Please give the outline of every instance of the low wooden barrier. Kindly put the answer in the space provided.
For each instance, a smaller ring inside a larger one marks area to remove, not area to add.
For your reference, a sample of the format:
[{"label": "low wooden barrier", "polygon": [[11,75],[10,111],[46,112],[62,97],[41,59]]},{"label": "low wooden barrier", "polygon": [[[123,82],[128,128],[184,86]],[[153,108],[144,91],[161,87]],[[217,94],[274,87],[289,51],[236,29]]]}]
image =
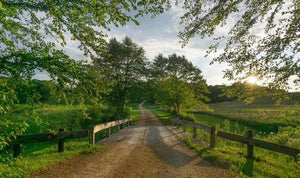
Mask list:
[{"label": "low wooden barrier", "polygon": [[49,133],[33,134],[21,135],[17,135],[16,139],[13,140],[11,144],[13,145],[13,156],[16,157],[20,155],[22,151],[22,144],[26,144],[40,142],[53,141],[57,140],[58,142],[58,152],[63,152],[64,150],[64,143],[66,139],[71,139],[75,138],[88,137],[90,134],[90,143],[94,145],[95,143],[95,134],[100,131],[106,129],[108,129],[108,136],[110,136],[111,132],[111,127],[117,126],[117,130],[119,130],[121,126],[125,127],[125,124],[129,125],[131,121],[131,119],[124,119],[122,120],[114,121],[106,123],[93,126],[90,133],[89,134],[89,130],[69,131],[64,131],[64,129],[59,129],[58,133],[56,134]]},{"label": "low wooden barrier", "polygon": [[212,149],[215,145],[215,126],[209,126],[199,123],[192,122],[190,121],[182,120],[178,118],[171,118],[170,120],[173,124],[174,126],[174,122],[176,125],[178,129],[180,124],[183,125],[183,130],[185,133],[186,126],[189,126],[193,128],[193,137],[196,137],[196,130],[199,129],[203,130],[209,133],[210,135],[210,146]]},{"label": "low wooden barrier", "polygon": [[234,141],[242,143],[247,144],[247,158],[253,158],[253,148],[254,146],[269,150],[281,153],[292,156],[294,157],[297,162],[297,155],[300,154],[300,149],[298,149],[274,143],[272,143],[265,141],[253,138],[252,130],[250,129],[248,130],[247,131],[247,135],[245,136],[238,135],[222,131],[218,131],[218,132],[217,136]]},{"label": "low wooden barrier", "polygon": [[129,125],[131,121],[131,119],[122,119],[124,120],[119,120],[106,123],[96,125],[92,127],[90,133],[91,133],[90,136],[90,144],[95,145],[95,135],[96,133],[105,129],[109,129],[107,130],[108,134],[108,137],[110,137],[111,132],[111,128],[115,126],[116,126],[117,130],[119,130],[121,126],[125,127],[125,124]]},{"label": "low wooden barrier", "polygon": [[24,144],[40,142],[51,141],[58,140],[58,152],[63,152],[64,150],[64,143],[65,139],[79,138],[88,136],[88,130],[72,131],[64,131],[64,129],[59,129],[59,132],[56,134],[48,133],[34,134],[22,135],[18,135],[12,144],[13,144],[13,156],[16,157],[20,155],[22,150],[22,149],[21,145]]}]

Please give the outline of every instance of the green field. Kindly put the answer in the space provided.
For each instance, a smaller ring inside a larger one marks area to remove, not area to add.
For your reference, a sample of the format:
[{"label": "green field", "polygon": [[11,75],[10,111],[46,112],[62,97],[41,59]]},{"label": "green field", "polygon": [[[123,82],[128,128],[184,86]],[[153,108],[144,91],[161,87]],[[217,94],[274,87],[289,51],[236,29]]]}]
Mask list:
[{"label": "green field", "polygon": [[[300,148],[300,126],[294,123],[290,125],[284,122],[285,116],[291,116],[287,118],[290,121],[294,120],[297,123],[299,122],[299,105],[288,106],[252,105],[249,108],[242,103],[237,101],[233,102],[220,103],[209,105],[214,109],[214,113],[198,113],[193,115],[196,117],[196,122],[212,126],[216,126],[216,130],[230,131],[228,132],[244,135],[248,128],[254,129],[254,137],[272,142]],[[216,147],[213,149],[209,149],[203,146],[196,145],[189,139],[182,138],[189,146],[197,151],[204,158],[214,163],[229,166],[235,176],[274,177],[298,177],[300,174],[300,164],[295,162],[293,158],[286,155],[255,147],[254,152],[254,159],[249,160],[245,158],[246,154],[246,145],[230,141],[217,137],[216,140]],[[148,106],[148,108],[159,116],[164,124],[170,124],[169,119],[171,117],[170,113],[160,110],[154,106]],[[197,130],[197,138],[203,140],[208,143],[209,135],[203,131]],[[274,125],[278,127],[254,127],[260,123],[265,123],[272,126]],[[238,117],[245,111],[249,114],[242,117]],[[187,132],[192,133],[192,128],[187,127]],[[255,119],[264,114],[266,114],[265,118]],[[274,114],[278,117],[273,118]],[[272,129],[274,129],[272,134]]]},{"label": "green field", "polygon": [[[29,126],[23,134],[50,132],[56,132],[60,128],[64,128],[70,130],[76,130],[89,128],[92,125],[104,122],[106,121],[107,114],[105,110],[101,110],[101,107],[91,106],[83,106],[49,105],[37,105],[33,106],[23,105],[18,105],[5,115],[8,119],[14,122],[20,122],[25,121]],[[62,161],[69,157],[79,154],[88,154],[104,149],[99,146],[90,146],[87,138],[83,138],[81,139],[77,139],[67,140],[65,144],[65,151],[62,153],[57,153],[57,142],[47,142],[31,144],[23,144],[22,152],[21,156],[14,158],[12,156],[12,150],[11,146],[1,151],[0,158],[0,177],[24,177],[47,166],[57,162]],[[131,117],[135,122],[141,113],[138,109],[138,104],[129,104],[128,109]],[[100,139],[106,136],[106,132],[97,132],[97,138]],[[82,113],[84,109],[89,116],[88,118]]]},{"label": "green field", "polygon": [[231,120],[235,120],[247,125],[255,127],[258,129],[267,131],[272,132],[276,132],[280,126],[296,126],[300,125],[300,105],[286,105],[264,104],[256,103],[248,105],[240,101],[236,101],[232,102],[226,102],[211,104],[208,106],[214,110],[214,115],[221,116],[225,117]]}]

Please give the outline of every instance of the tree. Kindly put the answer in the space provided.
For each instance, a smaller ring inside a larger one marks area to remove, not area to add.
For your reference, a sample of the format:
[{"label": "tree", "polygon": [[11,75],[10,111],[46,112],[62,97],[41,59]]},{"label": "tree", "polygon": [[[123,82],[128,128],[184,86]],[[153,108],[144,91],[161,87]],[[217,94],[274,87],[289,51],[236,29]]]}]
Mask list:
[{"label": "tree", "polygon": [[[112,25],[116,26],[125,24],[132,21],[138,24],[135,19],[140,16],[150,13],[154,15],[161,13],[169,6],[165,1],[133,0],[120,1],[112,0],[63,1],[57,0],[1,0],[0,7],[0,76],[12,81],[31,80],[32,77],[38,70],[47,72],[60,93],[67,100],[65,92],[71,89],[80,89],[80,95],[75,98],[82,102],[82,98],[91,91],[84,86],[73,87],[81,83],[87,83],[92,84],[87,80],[94,79],[93,72],[87,72],[83,62],[79,62],[66,55],[63,50],[58,50],[59,47],[64,48],[69,39],[78,41],[80,44],[79,48],[83,51],[86,56],[91,57],[97,55],[103,54],[106,43],[104,30],[109,30]],[[0,114],[5,112],[13,103],[15,85],[11,86],[6,84],[0,88]],[[7,144],[6,139],[10,137],[5,134],[0,136],[1,143]],[[9,129],[7,133],[11,133],[9,124],[2,124],[1,130]],[[134,10],[136,13],[129,13]],[[91,77],[86,75],[91,73]],[[0,123],[9,123],[4,121]]]},{"label": "tree", "polygon": [[[217,29],[222,27],[227,24],[229,25],[234,24],[226,36],[221,36],[216,38],[216,43],[209,48],[208,54],[216,51],[219,47],[225,50],[217,57],[213,59],[212,63],[217,62],[227,62],[232,68],[225,71],[225,76],[230,79],[242,79],[250,75],[254,75],[261,79],[267,79],[271,86],[284,88],[288,88],[288,80],[293,78],[296,86],[300,84],[300,61],[299,56],[300,46],[300,30],[299,26],[300,14],[300,4],[299,0],[287,1],[276,0],[272,1],[257,0],[209,1],[204,0],[194,1],[184,0],[184,5],[185,13],[181,18],[181,22],[186,27],[178,34],[184,46],[192,38],[196,36],[204,37],[213,35]],[[264,30],[261,34],[253,31],[258,26]]]},{"label": "tree", "polygon": [[184,109],[192,106],[198,102],[208,99],[203,95],[208,92],[206,85],[206,82],[203,78],[201,74],[201,70],[196,67],[183,56],[178,56],[174,53],[167,58],[160,54],[155,59],[153,63],[153,75],[156,80],[157,84],[156,86],[157,90],[155,96],[156,102],[161,105],[171,108],[178,114]]},{"label": "tree", "polygon": [[143,73],[145,70],[146,62],[145,53],[142,47],[140,47],[136,44],[129,38],[125,37],[122,42],[118,42],[114,37],[109,42],[106,49],[107,51],[107,55],[102,57],[94,58],[94,63],[96,67],[103,71],[103,77],[112,82],[111,90],[108,95],[107,102],[115,109],[117,117],[125,117],[124,108],[128,98],[128,90],[135,83],[142,79]]},{"label": "tree", "polygon": [[225,96],[231,98],[237,98],[238,100],[242,100],[249,104],[253,102],[258,98],[264,96],[271,96],[273,100],[274,100],[276,104],[280,104],[281,102],[290,99],[288,98],[288,94],[289,93],[284,90],[271,88],[260,86],[256,84],[253,84],[245,82],[236,82],[229,86],[223,86],[224,97]]},{"label": "tree", "polygon": [[77,84],[79,80],[88,80],[89,77],[85,78],[84,72],[83,62],[78,62],[66,55],[63,50],[58,50],[59,47],[64,48],[68,41],[75,40],[79,42],[79,47],[87,57],[91,57],[105,53],[106,39],[105,30],[110,30],[110,26],[115,26],[124,25],[129,22],[134,22],[138,24],[137,18],[146,14],[150,14],[155,15],[163,12],[163,10],[169,8],[169,3],[164,1],[133,0],[123,1],[108,0],[68,1],[56,1],[38,0],[24,1],[18,0],[14,1],[8,0],[1,0],[0,5],[0,75],[8,78],[12,77],[24,79],[30,79],[35,74],[37,70],[46,71],[55,83],[61,88],[56,91],[64,91],[68,86]]},{"label": "tree", "polygon": [[227,101],[232,101],[237,99],[237,98],[233,96],[231,97],[226,96],[226,94],[224,94],[224,90],[225,92],[227,88],[227,86],[223,85],[210,85],[209,84],[208,89],[210,93],[208,95],[209,101],[206,103],[215,103]]},{"label": "tree", "polygon": [[85,54],[91,56],[102,53],[106,43],[104,29],[109,30],[112,25],[119,26],[132,21],[138,24],[136,18],[143,15],[150,13],[154,15],[160,13],[169,6],[167,2],[163,1],[133,0],[123,1],[107,0],[69,1],[61,1],[55,0],[51,1],[43,0],[20,1],[2,0],[0,3],[0,47],[0,64],[1,70],[0,74],[8,76],[15,75],[31,76],[37,67],[47,71],[53,75],[59,73],[52,71],[56,68],[51,66],[56,65],[61,66],[68,65],[69,62],[74,63],[64,53],[56,48],[60,44],[63,48],[69,39],[66,37],[71,35],[71,40],[77,40],[80,44],[79,48],[83,50]]}]

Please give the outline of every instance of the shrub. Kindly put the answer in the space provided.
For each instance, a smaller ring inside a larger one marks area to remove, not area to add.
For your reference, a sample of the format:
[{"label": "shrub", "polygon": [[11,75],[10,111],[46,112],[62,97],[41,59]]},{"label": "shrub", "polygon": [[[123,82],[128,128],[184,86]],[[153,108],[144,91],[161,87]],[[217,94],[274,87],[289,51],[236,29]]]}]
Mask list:
[{"label": "shrub", "polygon": [[181,113],[180,112],[179,116],[181,119],[193,122],[195,122],[196,119],[194,115],[193,114]]}]

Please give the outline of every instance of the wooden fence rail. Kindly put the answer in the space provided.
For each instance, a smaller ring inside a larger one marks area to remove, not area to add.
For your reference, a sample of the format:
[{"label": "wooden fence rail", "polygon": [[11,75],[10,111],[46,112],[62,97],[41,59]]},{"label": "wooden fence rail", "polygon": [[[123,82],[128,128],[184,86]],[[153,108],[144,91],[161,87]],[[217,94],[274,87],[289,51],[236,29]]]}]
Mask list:
[{"label": "wooden fence rail", "polygon": [[209,133],[210,135],[210,146],[212,149],[215,145],[215,126],[209,126],[199,123],[192,122],[190,121],[182,120],[178,118],[171,118],[170,120],[173,124],[174,126],[174,122],[176,125],[178,129],[180,124],[181,125],[183,126],[183,130],[185,133],[186,126],[189,126],[193,128],[193,137],[196,137],[196,130],[199,129],[203,130]]},{"label": "wooden fence rail", "polygon": [[64,144],[66,139],[71,139],[75,138],[88,137],[90,134],[90,143],[95,144],[95,134],[100,131],[106,129],[108,129],[108,134],[110,137],[111,131],[111,127],[117,126],[117,130],[119,130],[121,126],[125,127],[125,124],[129,125],[131,121],[131,119],[124,119],[122,120],[114,121],[107,123],[96,125],[92,127],[91,132],[88,131],[90,130],[69,131],[64,131],[64,129],[59,129],[58,133],[56,134],[49,133],[33,134],[21,135],[17,135],[16,139],[12,141],[13,149],[13,156],[16,157],[20,155],[22,151],[22,144],[51,141],[58,141],[58,152],[63,152],[64,150]]},{"label": "wooden fence rail", "polygon": [[88,136],[88,130],[72,131],[64,131],[63,129],[59,129],[59,130],[58,134],[46,133],[37,134],[19,135],[16,138],[12,143],[13,145],[13,156],[16,157],[20,155],[22,150],[21,144],[25,144],[32,143],[41,142],[58,140],[58,152],[63,152],[64,150],[64,140],[67,139],[77,138],[86,137]]},{"label": "wooden fence rail", "polygon": [[[253,138],[253,134],[251,129],[249,129],[246,136],[243,136],[235,134],[222,131],[218,131],[217,136],[234,141],[242,143],[247,144],[247,158],[253,158],[253,146],[258,147],[269,150],[281,153],[292,156],[294,157],[297,162],[297,155],[300,154],[300,149],[289,147],[287,146],[269,142]],[[180,118],[171,118],[170,121],[177,126],[178,129],[181,124],[183,126],[183,130],[185,133],[186,126],[189,126],[193,128],[193,137],[196,137],[196,128],[201,129],[209,133],[210,133],[210,146],[211,148],[215,146],[215,127],[213,126],[211,127],[203,124],[179,119]]]},{"label": "wooden fence rail", "polygon": [[254,146],[269,150],[276,152],[282,153],[288,155],[293,156],[297,162],[297,155],[300,154],[300,149],[289,147],[287,146],[274,143],[272,143],[265,141],[253,138],[252,135],[252,130],[248,129],[250,130],[247,130],[247,135],[245,136],[238,135],[226,132],[220,131],[219,130],[217,136],[234,141],[242,143],[247,144],[247,158],[253,158],[253,146]]},{"label": "wooden fence rail", "polygon": [[131,119],[122,119],[124,120],[119,120],[106,123],[96,125],[92,127],[90,133],[91,133],[90,136],[90,144],[94,145],[95,143],[95,135],[96,133],[105,129],[109,129],[107,130],[108,132],[108,136],[110,137],[111,132],[111,128],[115,126],[116,126],[117,130],[119,130],[121,126],[125,127],[125,124],[129,125],[131,121]]}]

